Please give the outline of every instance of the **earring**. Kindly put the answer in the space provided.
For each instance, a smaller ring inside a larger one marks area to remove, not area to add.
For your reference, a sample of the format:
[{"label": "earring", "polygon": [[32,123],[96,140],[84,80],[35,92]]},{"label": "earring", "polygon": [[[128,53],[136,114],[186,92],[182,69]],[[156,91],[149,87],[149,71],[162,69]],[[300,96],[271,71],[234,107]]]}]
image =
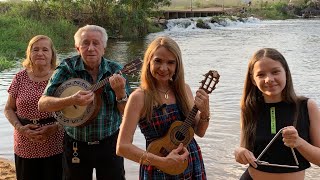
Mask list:
[{"label": "earring", "polygon": [[173,75],[170,80],[170,81],[174,81],[176,79],[176,75],[174,73]]}]

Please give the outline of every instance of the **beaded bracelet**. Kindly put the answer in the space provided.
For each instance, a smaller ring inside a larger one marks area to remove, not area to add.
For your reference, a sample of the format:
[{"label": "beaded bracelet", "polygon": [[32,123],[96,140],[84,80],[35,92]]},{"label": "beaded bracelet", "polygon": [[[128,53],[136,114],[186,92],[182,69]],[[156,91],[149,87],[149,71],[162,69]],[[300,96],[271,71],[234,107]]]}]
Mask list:
[{"label": "beaded bracelet", "polygon": [[148,153],[147,151],[144,151],[139,160],[139,164],[142,164],[143,163],[143,159],[144,155]]},{"label": "beaded bracelet", "polygon": [[147,151],[146,155],[146,159],[145,157],[144,164],[147,166],[151,165],[150,164],[150,160],[148,159],[148,155],[149,153]]},{"label": "beaded bracelet", "polygon": [[[147,151],[143,152],[143,153],[139,160],[139,164],[144,164],[148,166],[150,165],[150,160],[148,158],[148,152]],[[146,154],[146,158],[144,160],[143,158]]]}]

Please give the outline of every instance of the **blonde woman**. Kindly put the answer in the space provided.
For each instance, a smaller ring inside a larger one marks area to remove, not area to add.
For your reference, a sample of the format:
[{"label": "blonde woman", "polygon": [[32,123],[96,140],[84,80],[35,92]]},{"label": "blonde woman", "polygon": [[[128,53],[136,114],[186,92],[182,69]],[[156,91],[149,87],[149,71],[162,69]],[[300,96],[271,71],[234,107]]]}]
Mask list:
[{"label": "blonde woman", "polygon": [[[175,149],[170,152],[165,157],[161,157],[143,150],[132,144],[133,138],[137,124],[145,137],[147,146],[153,141],[164,136],[169,129],[171,124],[177,120],[184,121],[189,112],[195,103],[200,112],[196,116],[193,126],[195,132],[199,137],[203,137],[209,124],[210,113],[209,108],[209,97],[204,90],[198,90],[194,100],[190,87],[185,83],[181,52],[177,43],[169,37],[157,37],[149,46],[145,53],[141,76],[141,87],[131,94],[125,109],[123,120],[120,130],[117,146],[117,154],[140,164],[140,175],[139,179],[186,179],[201,180],[206,179],[206,174],[202,156],[201,149],[193,137],[191,143],[185,147],[181,144]],[[183,161],[188,161],[188,166],[184,172],[177,175],[170,175],[156,168],[161,167],[173,168],[179,166]]]}]

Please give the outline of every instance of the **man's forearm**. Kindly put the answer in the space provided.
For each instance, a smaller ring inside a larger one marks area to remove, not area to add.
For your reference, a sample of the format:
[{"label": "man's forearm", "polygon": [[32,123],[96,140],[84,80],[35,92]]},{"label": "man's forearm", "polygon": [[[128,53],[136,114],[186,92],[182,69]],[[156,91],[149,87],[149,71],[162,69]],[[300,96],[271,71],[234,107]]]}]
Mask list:
[{"label": "man's forearm", "polygon": [[68,106],[72,105],[72,102],[70,97],[66,97],[62,98],[57,97],[47,96],[43,95],[40,99],[38,103],[38,107],[39,111],[44,112],[53,112],[61,110]]}]

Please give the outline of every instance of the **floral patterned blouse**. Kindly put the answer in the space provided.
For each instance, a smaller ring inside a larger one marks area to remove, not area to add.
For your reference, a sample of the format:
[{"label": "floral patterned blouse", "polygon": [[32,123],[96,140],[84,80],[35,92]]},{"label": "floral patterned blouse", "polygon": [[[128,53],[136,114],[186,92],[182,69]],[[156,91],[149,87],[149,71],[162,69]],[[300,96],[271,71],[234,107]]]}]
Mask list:
[{"label": "floral patterned blouse", "polygon": [[[32,119],[42,119],[51,117],[51,113],[47,112],[38,112],[38,102],[48,82],[49,81],[36,82],[31,80],[28,75],[25,69],[17,73],[14,78],[8,90],[9,95],[15,99],[17,108],[16,115],[21,118]],[[14,151],[17,156],[24,158],[40,158],[49,157],[63,152],[63,130],[58,131],[49,137],[46,141],[42,142],[35,142],[31,141],[26,137],[21,134],[16,130],[14,130]]]}]

